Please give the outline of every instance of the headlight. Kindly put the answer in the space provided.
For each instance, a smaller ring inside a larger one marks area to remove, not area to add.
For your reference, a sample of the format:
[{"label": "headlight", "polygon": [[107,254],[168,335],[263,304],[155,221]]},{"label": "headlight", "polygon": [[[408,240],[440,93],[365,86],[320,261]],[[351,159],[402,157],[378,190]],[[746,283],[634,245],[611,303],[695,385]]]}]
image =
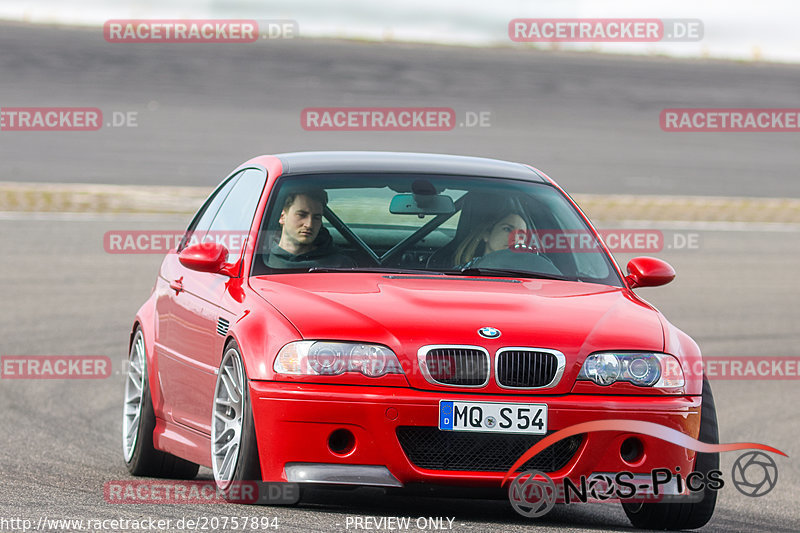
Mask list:
[{"label": "headlight", "polygon": [[602,386],[606,386],[616,382],[628,382],[641,387],[668,388],[684,386],[684,376],[678,360],[672,355],[660,353],[623,353],[601,352],[589,355],[584,363],[578,376],[578,380],[588,380]]},{"label": "headlight", "polygon": [[588,357],[583,366],[581,373],[583,377],[592,381],[599,385],[609,385],[617,381],[620,374],[620,361],[614,354],[608,353],[603,353],[599,354],[593,354]]},{"label": "headlight", "polygon": [[317,341],[296,341],[286,345],[279,351],[273,366],[275,372],[293,375],[324,375],[329,376],[342,374],[346,372],[358,372],[369,377],[378,377],[388,374],[402,374],[403,372],[396,355],[392,350],[382,345],[361,343]]}]

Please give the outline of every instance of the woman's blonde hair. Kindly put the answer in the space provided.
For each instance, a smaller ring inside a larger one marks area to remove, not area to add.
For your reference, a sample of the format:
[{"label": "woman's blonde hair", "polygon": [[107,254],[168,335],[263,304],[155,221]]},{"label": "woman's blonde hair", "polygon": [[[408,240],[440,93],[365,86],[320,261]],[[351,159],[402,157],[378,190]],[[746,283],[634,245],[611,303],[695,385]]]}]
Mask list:
[{"label": "woman's blonde hair", "polygon": [[471,231],[468,235],[458,246],[454,254],[454,266],[463,265],[484,254],[486,243],[483,238],[486,233],[490,233],[493,227],[503,219],[512,214],[518,215],[524,219],[518,211],[504,212],[501,216],[491,219],[489,223],[485,225],[479,226]]},{"label": "woman's blonde hair", "polygon": [[477,257],[482,256],[486,244],[482,237],[487,228],[480,227],[473,230],[457,247],[454,256],[454,266],[463,265]]}]

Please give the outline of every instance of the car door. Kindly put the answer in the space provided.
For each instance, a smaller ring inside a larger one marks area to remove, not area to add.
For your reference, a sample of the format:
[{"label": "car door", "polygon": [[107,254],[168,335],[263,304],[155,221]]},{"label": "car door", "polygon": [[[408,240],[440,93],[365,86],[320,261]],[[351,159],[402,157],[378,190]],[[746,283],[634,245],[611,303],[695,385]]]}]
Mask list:
[{"label": "car door", "polygon": [[[174,400],[178,391],[173,388],[164,387],[164,381],[172,381],[169,374],[162,372],[162,368],[175,369],[175,360],[180,360],[179,352],[174,336],[176,299],[180,297],[183,287],[186,271],[179,262],[177,253],[169,253],[162,262],[155,288],[157,300],[156,308],[155,367],[159,375],[160,395],[160,403],[154,406],[156,415],[167,420],[173,420],[172,412]],[[241,171],[224,180],[209,197],[193,218],[177,251],[185,247],[188,239],[194,235],[205,235],[224,201],[240,176]]]},{"label": "car door", "polygon": [[[213,391],[225,341],[225,320],[229,324],[233,322],[236,310],[231,308],[231,299],[225,297],[230,278],[223,274],[196,272],[181,265],[177,258],[169,267],[173,287],[170,293],[170,318],[168,326],[168,344],[159,368],[164,397],[173,421],[205,433],[210,433]],[[266,172],[260,169],[248,169],[235,176],[227,187],[220,190],[221,199],[213,217],[202,215],[186,244],[216,240],[226,245],[233,244],[239,248],[230,250],[228,262],[236,262],[240,256],[242,237],[249,231],[266,181]]]}]

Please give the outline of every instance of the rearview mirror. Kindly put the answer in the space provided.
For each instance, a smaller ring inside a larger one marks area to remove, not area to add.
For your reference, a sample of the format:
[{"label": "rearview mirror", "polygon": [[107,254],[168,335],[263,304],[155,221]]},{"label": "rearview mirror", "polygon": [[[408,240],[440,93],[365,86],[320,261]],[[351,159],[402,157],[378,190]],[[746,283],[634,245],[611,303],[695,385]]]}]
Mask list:
[{"label": "rearview mirror", "polygon": [[651,287],[664,285],[672,281],[676,275],[674,268],[665,261],[652,257],[643,256],[632,259],[627,266],[627,270],[629,274],[625,279],[630,288],[643,287]]},{"label": "rearview mirror", "polygon": [[455,213],[456,209],[453,201],[451,197],[444,195],[430,194],[397,194],[391,199],[389,210],[391,214],[430,215],[447,215]]},{"label": "rearview mirror", "polygon": [[228,250],[224,245],[214,242],[207,242],[205,243],[199,243],[188,246],[181,251],[178,257],[181,264],[190,269],[201,272],[217,273],[221,271],[226,263],[228,255]]}]

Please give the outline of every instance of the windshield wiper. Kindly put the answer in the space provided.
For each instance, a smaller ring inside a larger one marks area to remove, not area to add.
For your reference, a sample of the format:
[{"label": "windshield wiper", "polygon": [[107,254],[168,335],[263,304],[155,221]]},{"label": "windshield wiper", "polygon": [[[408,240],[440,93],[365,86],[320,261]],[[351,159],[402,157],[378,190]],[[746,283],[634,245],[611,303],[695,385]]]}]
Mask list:
[{"label": "windshield wiper", "polygon": [[510,269],[467,267],[454,271],[446,271],[411,269],[394,268],[386,267],[331,267],[318,266],[310,267],[306,272],[313,273],[348,272],[398,274],[436,276],[454,275],[500,277],[507,276],[526,278],[570,281],[571,279],[565,276]]},{"label": "windshield wiper", "polygon": [[446,271],[445,273],[451,275],[484,276],[509,276],[527,278],[571,281],[571,279],[565,276],[552,274],[547,274],[520,270],[492,268],[469,267],[465,267],[455,271]]},{"label": "windshield wiper", "polygon": [[413,269],[408,269],[384,267],[329,267],[320,266],[316,267],[309,267],[308,272],[318,273],[335,272],[353,272],[376,273],[406,274],[417,275],[444,275],[442,272],[436,271]]}]

